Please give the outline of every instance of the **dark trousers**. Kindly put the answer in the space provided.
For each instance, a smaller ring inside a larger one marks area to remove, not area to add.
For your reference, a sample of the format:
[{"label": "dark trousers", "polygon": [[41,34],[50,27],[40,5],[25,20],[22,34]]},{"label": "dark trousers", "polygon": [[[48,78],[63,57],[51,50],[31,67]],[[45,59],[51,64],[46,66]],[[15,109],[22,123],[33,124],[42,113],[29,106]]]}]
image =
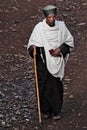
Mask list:
[{"label": "dark trousers", "polygon": [[44,113],[51,112],[49,113],[57,114],[61,112],[62,105],[63,101],[63,85],[61,80],[60,82],[60,78],[56,78],[49,73],[46,67],[46,64],[44,63],[43,62],[41,58],[42,57],[37,57],[37,66],[38,80],[39,90],[40,98],[41,112]]}]

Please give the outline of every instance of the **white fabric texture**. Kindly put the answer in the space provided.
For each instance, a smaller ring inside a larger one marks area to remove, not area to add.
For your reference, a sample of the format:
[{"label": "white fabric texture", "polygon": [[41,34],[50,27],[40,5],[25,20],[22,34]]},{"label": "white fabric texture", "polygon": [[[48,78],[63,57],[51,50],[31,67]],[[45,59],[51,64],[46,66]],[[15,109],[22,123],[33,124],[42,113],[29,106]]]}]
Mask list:
[{"label": "white fabric texture", "polygon": [[64,72],[65,62],[66,64],[65,59],[68,59],[68,54],[67,56],[64,60],[63,56],[59,57],[55,57],[51,56],[51,54],[49,52],[50,49],[55,49],[57,48],[64,43],[65,43],[71,47],[72,48],[74,47],[73,40],[73,38],[71,34],[65,25],[64,22],[60,21],[55,21],[55,26],[51,27],[47,24],[45,18],[43,21],[38,23],[35,27],[31,35],[28,43],[28,47],[26,48],[28,48],[32,45],[34,45],[40,47],[44,47],[46,56],[46,62],[48,71],[55,77],[60,77],[62,79],[64,76]]}]

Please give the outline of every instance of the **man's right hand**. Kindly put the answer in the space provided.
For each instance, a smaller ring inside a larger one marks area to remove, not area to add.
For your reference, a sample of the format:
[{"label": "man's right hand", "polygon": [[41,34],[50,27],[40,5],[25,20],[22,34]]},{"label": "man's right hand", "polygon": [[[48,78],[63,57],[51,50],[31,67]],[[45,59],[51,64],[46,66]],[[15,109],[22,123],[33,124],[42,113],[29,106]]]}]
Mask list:
[{"label": "man's right hand", "polygon": [[31,45],[28,50],[31,57],[33,58],[34,56],[33,55],[34,47],[37,47],[35,45]]}]

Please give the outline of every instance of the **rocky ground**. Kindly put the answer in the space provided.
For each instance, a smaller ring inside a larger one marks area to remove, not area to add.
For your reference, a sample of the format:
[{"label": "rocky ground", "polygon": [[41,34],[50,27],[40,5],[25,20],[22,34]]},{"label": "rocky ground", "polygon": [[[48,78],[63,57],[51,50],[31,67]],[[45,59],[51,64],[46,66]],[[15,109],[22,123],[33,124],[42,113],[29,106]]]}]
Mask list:
[{"label": "rocky ground", "polygon": [[60,13],[58,14],[58,18],[65,21],[67,25],[74,37],[75,41],[75,50],[71,53],[70,58],[66,66],[65,76],[63,81],[64,85],[64,95],[63,114],[63,118],[59,121],[54,121],[53,119],[47,120],[42,120],[42,129],[45,130],[87,130],[87,1],[85,0],[45,0],[6,0],[0,0],[0,130],[31,130],[38,129],[39,127],[36,98],[35,85],[34,87],[35,81],[33,65],[33,61],[30,57],[27,52],[26,46],[27,46],[28,39],[35,24],[39,21],[43,19],[42,9],[45,5],[50,4],[56,4],[57,7],[59,7]]}]

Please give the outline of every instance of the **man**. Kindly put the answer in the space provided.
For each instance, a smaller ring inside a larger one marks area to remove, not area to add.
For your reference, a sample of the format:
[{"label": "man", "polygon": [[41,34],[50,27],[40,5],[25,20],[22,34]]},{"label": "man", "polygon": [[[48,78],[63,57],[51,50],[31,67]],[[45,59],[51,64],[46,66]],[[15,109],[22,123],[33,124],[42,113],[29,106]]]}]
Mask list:
[{"label": "man", "polygon": [[43,21],[38,23],[35,27],[31,35],[29,40],[28,45],[29,54],[33,57],[33,51],[35,46],[36,48],[36,52],[37,52],[36,56],[37,70],[38,78],[38,82],[40,97],[40,101],[41,113],[42,113],[44,118],[48,118],[52,116],[55,119],[60,119],[61,117],[61,112],[63,101],[63,87],[62,80],[64,76],[64,70],[67,59],[68,61],[69,54],[73,48],[74,46],[73,41],[73,37],[70,32],[65,25],[63,21],[57,21],[56,19],[57,11],[57,7],[53,5],[48,5],[43,9],[44,15],[45,17]]}]

